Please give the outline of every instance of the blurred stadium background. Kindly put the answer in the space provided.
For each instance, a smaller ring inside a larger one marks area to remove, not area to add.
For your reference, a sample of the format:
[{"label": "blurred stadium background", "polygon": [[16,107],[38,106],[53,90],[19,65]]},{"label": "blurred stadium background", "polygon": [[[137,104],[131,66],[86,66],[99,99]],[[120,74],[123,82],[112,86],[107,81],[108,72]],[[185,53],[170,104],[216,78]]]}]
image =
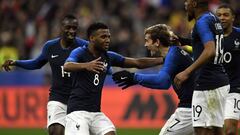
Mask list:
[{"label": "blurred stadium background", "polygon": [[[57,37],[59,33],[59,20],[67,13],[75,13],[79,19],[80,25],[79,37],[86,38],[85,32],[88,25],[93,22],[100,21],[107,23],[110,27],[112,38],[110,50],[115,51],[125,56],[136,57],[146,56],[148,53],[144,47],[144,36],[143,34],[144,28],[157,23],[165,23],[171,26],[176,33],[187,37],[191,31],[192,23],[188,23],[184,11],[184,0],[0,0],[0,66],[7,59],[28,59],[36,57],[40,52],[44,42],[49,39]],[[48,65],[41,69],[36,71],[28,71],[17,68],[15,68],[13,72],[7,73],[0,70],[0,135],[11,135],[20,134],[28,135],[47,134],[45,127],[46,123],[46,106],[48,95],[48,90],[51,78],[51,72]],[[114,123],[118,130],[118,134],[131,135],[152,135],[157,134],[164,123],[173,112],[178,102],[176,96],[172,90],[168,91],[149,91],[145,88],[138,86],[130,88],[126,91],[122,91],[112,82],[111,77],[107,77],[103,93],[102,109],[110,118]],[[233,6],[237,13],[236,26],[240,24],[240,0],[227,0],[223,1],[217,0],[211,0],[210,8],[213,12],[220,2],[228,2]],[[156,72],[157,68],[146,69],[138,72]]]}]

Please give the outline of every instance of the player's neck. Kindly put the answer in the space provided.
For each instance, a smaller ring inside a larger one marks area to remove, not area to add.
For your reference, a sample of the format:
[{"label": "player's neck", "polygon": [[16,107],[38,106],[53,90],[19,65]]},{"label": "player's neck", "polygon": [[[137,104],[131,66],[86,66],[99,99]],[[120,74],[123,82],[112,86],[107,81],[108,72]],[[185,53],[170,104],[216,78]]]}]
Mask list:
[{"label": "player's neck", "polygon": [[233,28],[232,24],[231,26],[225,29],[224,30],[224,35],[225,37],[231,34],[232,32],[232,26]]},{"label": "player's neck", "polygon": [[167,55],[169,48],[169,47],[160,46],[159,49],[162,57],[165,57]]},{"label": "player's neck", "polygon": [[60,42],[61,47],[64,48],[69,48],[73,43],[74,42],[69,42],[63,39],[61,39]]},{"label": "player's neck", "polygon": [[101,52],[96,49],[92,43],[89,43],[88,48],[89,52],[95,57],[99,57],[101,54]]}]

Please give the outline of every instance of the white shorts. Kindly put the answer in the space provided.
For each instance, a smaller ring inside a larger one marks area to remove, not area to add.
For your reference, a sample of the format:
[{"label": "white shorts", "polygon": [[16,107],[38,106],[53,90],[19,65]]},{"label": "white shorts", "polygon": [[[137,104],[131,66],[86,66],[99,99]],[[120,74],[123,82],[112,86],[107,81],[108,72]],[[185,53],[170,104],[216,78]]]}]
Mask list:
[{"label": "white shorts", "polygon": [[66,118],[67,105],[57,101],[49,101],[47,105],[47,128],[51,125],[55,123],[61,124],[61,125],[65,127],[66,122],[65,118]]},{"label": "white shorts", "polygon": [[240,118],[240,93],[229,93],[226,100],[225,108],[225,112],[224,119],[232,119],[239,120]]},{"label": "white shorts", "polygon": [[117,132],[116,131],[115,127],[111,121],[104,113],[100,112],[95,112],[79,111],[75,111],[67,115],[66,120],[67,121],[65,129],[65,135],[103,135],[111,131]]},{"label": "white shorts", "polygon": [[192,104],[192,115],[193,127],[203,127],[205,128],[214,126],[215,127],[223,127],[224,121],[224,114],[226,98],[229,91],[230,87],[229,85],[225,85],[227,86],[220,87],[213,90],[198,91],[194,91],[193,95]]},{"label": "white shorts", "polygon": [[160,135],[191,135],[193,134],[192,117],[192,109],[190,108],[177,108],[174,114],[172,114],[170,118],[167,121],[161,130],[159,134]]}]

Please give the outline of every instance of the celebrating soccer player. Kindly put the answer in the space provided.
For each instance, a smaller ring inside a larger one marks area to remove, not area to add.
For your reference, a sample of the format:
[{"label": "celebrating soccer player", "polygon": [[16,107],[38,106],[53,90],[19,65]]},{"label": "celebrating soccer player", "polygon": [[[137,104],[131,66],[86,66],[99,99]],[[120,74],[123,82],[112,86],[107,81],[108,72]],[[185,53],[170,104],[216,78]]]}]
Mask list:
[{"label": "celebrating soccer player", "polygon": [[224,121],[225,129],[225,134],[228,135],[234,135],[238,134],[238,121],[240,118],[240,107],[239,109],[240,101],[240,60],[239,62],[240,54],[240,29],[232,26],[235,18],[235,13],[233,9],[230,5],[226,4],[222,4],[217,8],[216,13],[217,16],[220,20],[222,24],[224,32],[224,39],[223,43],[224,47],[224,66],[229,76],[230,87],[230,91],[227,97],[226,103],[225,106],[225,117],[224,115],[225,123]]},{"label": "celebrating soccer player", "polygon": [[88,47],[84,47],[73,50],[69,57],[64,65],[64,70],[73,72],[73,86],[71,94],[68,103],[67,115],[66,119],[67,123],[66,124],[65,135],[88,135],[92,134],[103,135],[115,135],[115,127],[109,118],[101,112],[101,100],[102,90],[106,74],[111,66],[126,67],[146,68],[152,66],[158,65],[163,63],[163,58],[142,58],[136,59],[132,58],[124,57],[116,53],[109,51],[108,50],[110,42],[110,31],[107,25],[98,22],[90,25],[87,30],[87,36],[89,40],[89,44]]},{"label": "celebrating soccer player", "polygon": [[223,116],[225,103],[225,99],[228,93],[229,89],[229,81],[222,64],[223,62],[223,53],[224,53],[222,44],[223,34],[223,29],[219,20],[215,15],[208,11],[208,0],[185,0],[185,8],[187,12],[189,21],[195,19],[196,21],[192,33],[192,41],[193,51],[194,63],[182,72],[177,74],[173,82],[180,88],[193,72],[197,72],[196,85],[193,95],[192,106],[192,117],[194,130],[196,135],[203,135],[208,134],[223,135],[223,128],[224,121]]},{"label": "celebrating soccer player", "polygon": [[32,70],[38,69],[45,65],[48,61],[50,65],[52,72],[52,82],[49,95],[49,100],[47,106],[47,126],[49,135],[64,135],[65,119],[67,108],[67,103],[70,93],[72,82],[72,73],[64,71],[63,66],[66,59],[69,55],[72,50],[76,48],[88,45],[88,42],[82,39],[76,37],[78,29],[78,20],[75,16],[71,15],[66,15],[61,22],[61,37],[47,41],[43,47],[41,54],[37,58],[29,60],[18,60],[16,61],[12,60],[8,60],[3,64],[3,68],[7,71],[10,71],[10,66],[17,66],[25,69]]}]

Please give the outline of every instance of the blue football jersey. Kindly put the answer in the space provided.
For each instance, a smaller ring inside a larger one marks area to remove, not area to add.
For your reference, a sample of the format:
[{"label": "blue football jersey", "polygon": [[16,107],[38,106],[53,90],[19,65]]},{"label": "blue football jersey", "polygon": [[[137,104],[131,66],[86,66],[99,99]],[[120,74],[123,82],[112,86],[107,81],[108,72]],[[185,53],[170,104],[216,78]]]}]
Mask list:
[{"label": "blue football jersey", "polygon": [[222,64],[223,63],[223,59],[224,49],[222,44],[223,38],[223,30],[220,22],[217,17],[213,14],[209,12],[207,12],[200,16],[196,22],[192,32],[192,38],[193,54],[194,60],[198,59],[198,58],[201,54],[202,53],[204,48],[204,44],[208,42],[209,41],[214,41],[216,46],[216,53],[215,58],[211,60],[207,63],[198,69],[196,73],[197,73],[196,86],[196,90],[209,90],[213,89],[229,84],[228,77]]},{"label": "blue football jersey", "polygon": [[230,90],[231,93],[235,92],[236,93],[240,93],[240,28],[233,27],[232,32],[231,34],[226,37],[224,37],[224,43],[223,41],[224,49],[224,66],[229,76]]},{"label": "blue football jersey", "polygon": [[185,81],[182,85],[180,89],[177,89],[174,84],[174,77],[179,73],[184,70],[193,63],[193,61],[190,55],[186,52],[180,48],[176,46],[171,46],[166,56],[165,61],[158,74],[147,74],[135,73],[134,80],[139,84],[146,87],[156,89],[167,89],[172,85],[179,99],[179,102],[178,107],[186,107],[190,108],[191,106],[193,91],[194,90],[195,74],[193,73],[188,80]]},{"label": "blue football jersey", "polygon": [[50,87],[49,100],[52,101],[58,101],[67,104],[67,103],[70,93],[72,85],[72,73],[64,71],[63,68],[65,61],[68,57],[72,50],[78,47],[88,46],[88,41],[78,38],[76,38],[73,45],[68,48],[62,48],[60,44],[60,38],[57,38],[52,40],[47,41],[43,47],[41,54],[36,58],[31,60],[20,60],[16,61],[16,66],[18,66],[22,68],[32,70],[41,68],[44,65],[48,62],[49,62],[51,68],[52,74],[51,89]]},{"label": "blue football jersey", "polygon": [[[73,73],[73,88],[68,102],[68,106],[67,113],[70,113],[74,111],[80,111],[78,110],[93,112],[100,112],[101,110],[101,98],[102,90],[104,82],[106,75],[109,71],[111,66],[119,66],[123,65],[124,59],[124,57],[116,53],[109,51],[100,55],[101,59],[100,61],[104,62],[105,70],[99,74],[85,70],[74,72]],[[97,58],[93,56],[90,52],[87,47],[81,47],[83,48],[78,48],[72,51],[72,52],[69,57],[66,61],[69,62],[75,62],[82,63],[89,62],[93,60],[98,59]]]}]

